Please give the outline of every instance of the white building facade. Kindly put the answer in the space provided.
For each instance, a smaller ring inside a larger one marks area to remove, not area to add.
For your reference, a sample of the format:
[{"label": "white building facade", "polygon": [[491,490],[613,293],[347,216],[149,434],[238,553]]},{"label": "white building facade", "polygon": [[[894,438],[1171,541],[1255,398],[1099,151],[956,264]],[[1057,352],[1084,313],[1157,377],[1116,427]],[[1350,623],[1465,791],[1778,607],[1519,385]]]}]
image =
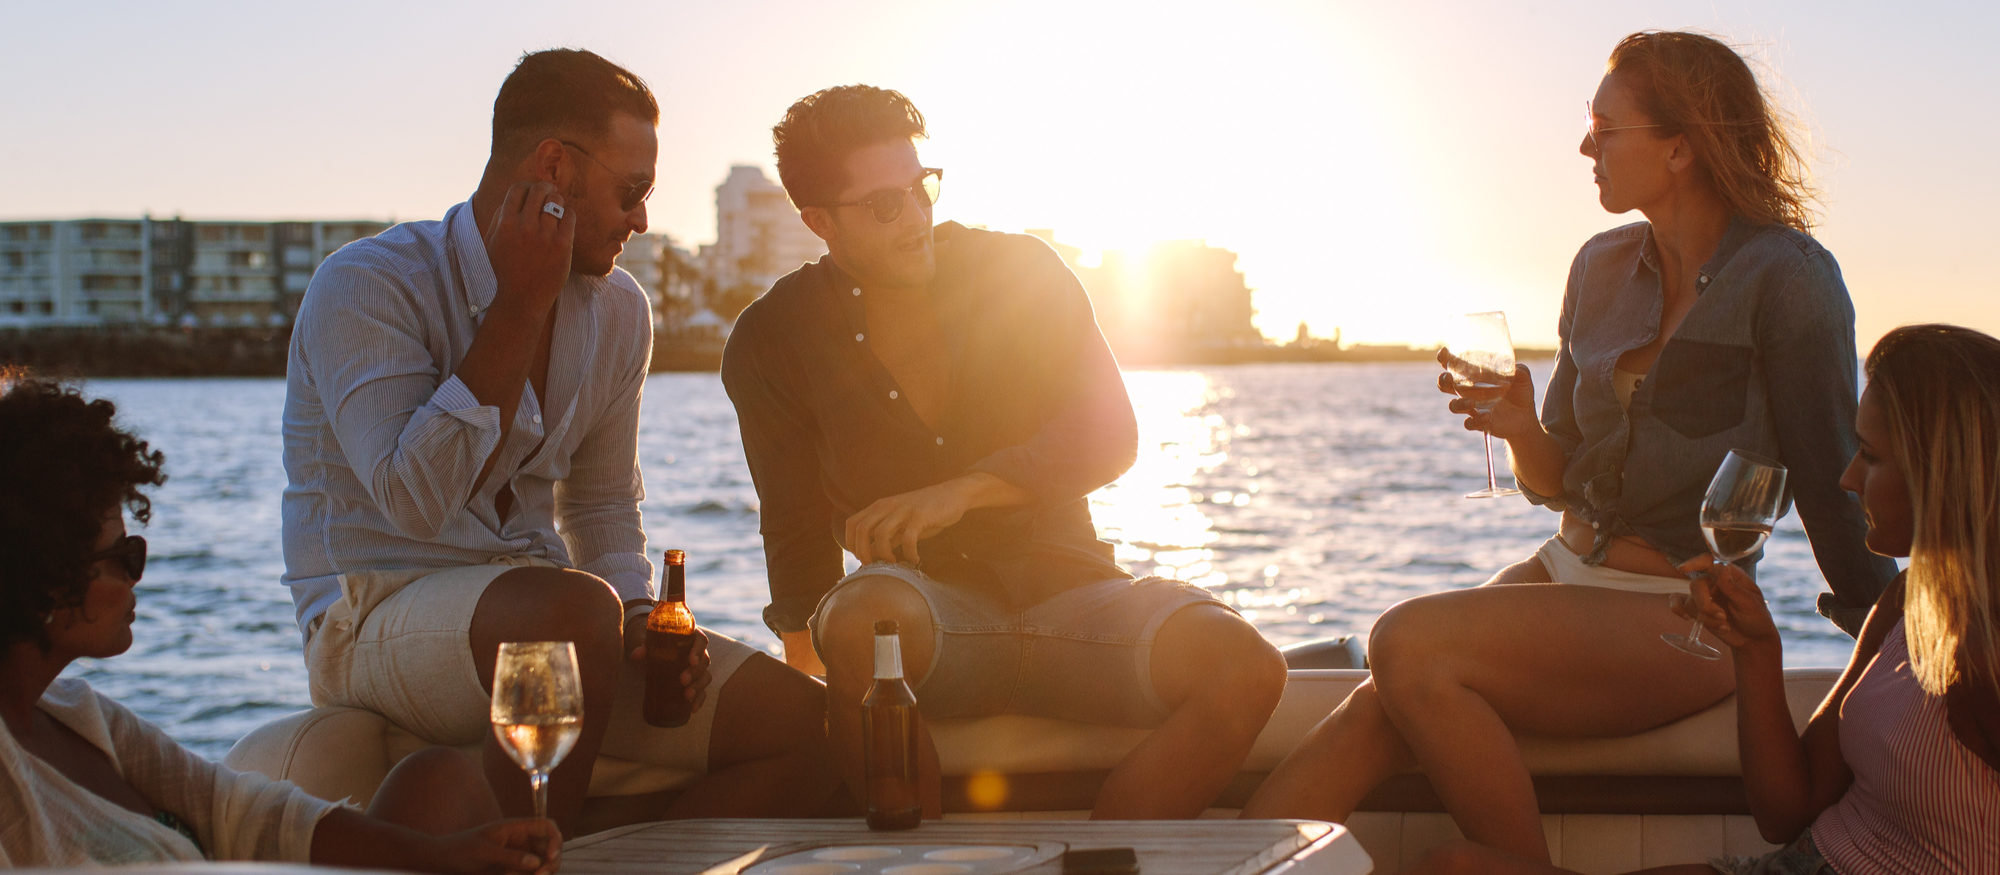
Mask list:
[{"label": "white building facade", "polygon": [[817,260],[827,251],[824,243],[805,226],[781,186],[769,179],[761,168],[753,165],[734,165],[716,191],[717,241],[702,251],[704,265],[717,293],[726,294],[746,285],[760,293],[777,280],[806,263]]}]

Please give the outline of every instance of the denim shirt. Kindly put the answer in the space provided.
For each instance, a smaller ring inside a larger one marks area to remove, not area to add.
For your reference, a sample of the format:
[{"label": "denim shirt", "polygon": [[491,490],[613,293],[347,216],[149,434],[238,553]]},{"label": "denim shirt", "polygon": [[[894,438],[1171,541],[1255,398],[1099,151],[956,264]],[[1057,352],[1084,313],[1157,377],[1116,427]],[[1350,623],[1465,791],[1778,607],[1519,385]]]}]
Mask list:
[{"label": "denim shirt", "polygon": [[1561,496],[1528,495],[1535,503],[1573,512],[1596,528],[1596,542],[1584,562],[1600,564],[1611,537],[1635,534],[1677,563],[1708,551],[1697,520],[1707,484],[1732,447],[1779,460],[1788,468],[1786,503],[1796,504],[1832,594],[1820,598],[1820,611],[1852,634],[1896,569],[1893,562],[1865,550],[1866,525],[1857,502],[1837,484],[1854,451],[1858,377],[1852,305],[1834,258],[1815,239],[1782,225],[1754,225],[1738,216],[1697,278],[1698,298],[1625,408],[1617,400],[1612,376],[1620,355],[1657,339],[1664,303],[1658,251],[1648,222],[1635,223],[1596,235],[1582,247],[1571,267],[1559,327],[1561,345],[1544,401],[1543,424],[1566,453]]}]

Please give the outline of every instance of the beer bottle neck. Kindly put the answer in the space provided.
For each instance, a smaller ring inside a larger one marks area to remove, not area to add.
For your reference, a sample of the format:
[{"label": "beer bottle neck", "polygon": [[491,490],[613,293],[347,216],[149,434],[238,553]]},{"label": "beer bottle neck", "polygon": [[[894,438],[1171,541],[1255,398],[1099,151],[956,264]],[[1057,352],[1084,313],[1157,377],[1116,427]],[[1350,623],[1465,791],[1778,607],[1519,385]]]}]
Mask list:
[{"label": "beer bottle neck", "polygon": [[904,674],[900,650],[899,635],[876,635],[875,640],[875,679],[902,679]]},{"label": "beer bottle neck", "polygon": [[664,591],[662,595],[663,600],[685,602],[685,565],[668,565],[666,569]]}]

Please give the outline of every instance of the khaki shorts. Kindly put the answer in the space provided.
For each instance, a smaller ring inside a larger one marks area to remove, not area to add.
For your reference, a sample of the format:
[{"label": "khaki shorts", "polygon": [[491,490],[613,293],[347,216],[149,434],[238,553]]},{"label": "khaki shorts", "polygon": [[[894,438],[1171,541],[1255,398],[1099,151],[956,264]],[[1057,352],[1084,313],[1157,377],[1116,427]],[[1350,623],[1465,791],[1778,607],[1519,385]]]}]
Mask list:
[{"label": "khaki shorts", "polygon": [[1548,572],[1552,581],[1556,583],[1591,586],[1638,593],[1662,595],[1684,594],[1689,592],[1689,579],[1682,577],[1668,577],[1643,574],[1587,564],[1561,540],[1560,536],[1549,538],[1535,554]]},{"label": "khaki shorts", "polygon": [[[518,566],[554,566],[543,560],[506,558],[487,565],[452,568],[352,572],[341,576],[342,598],[333,603],[309,628],[305,650],[312,702],[317,706],[345,706],[374,711],[431,743],[460,746],[481,742],[492,733],[489,717],[490,695],[479,681],[468,638],[471,619],[485,588],[500,575]],[[666,730],[646,724],[640,715],[644,686],[643,670],[621,659],[614,708],[601,751],[604,755],[690,771],[705,772],[718,695],[733,674],[757,650],[711,630],[706,629],[712,679],[706,700],[686,726]]]}]

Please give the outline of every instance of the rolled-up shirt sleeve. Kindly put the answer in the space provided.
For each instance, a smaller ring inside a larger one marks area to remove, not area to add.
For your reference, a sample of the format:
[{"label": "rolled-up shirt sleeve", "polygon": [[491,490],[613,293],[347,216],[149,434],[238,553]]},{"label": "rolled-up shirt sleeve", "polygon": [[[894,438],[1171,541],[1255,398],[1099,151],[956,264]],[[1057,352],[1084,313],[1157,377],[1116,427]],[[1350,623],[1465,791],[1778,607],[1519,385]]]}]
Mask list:
[{"label": "rolled-up shirt sleeve", "polygon": [[[640,508],[645,492],[637,451],[641,395],[651,356],[651,331],[645,331],[645,340],[635,344],[639,352],[627,366],[612,397],[620,399],[603,413],[579,443],[567,476],[555,485],[555,513],[562,535],[577,569],[596,575],[610,584],[623,601],[655,597],[651,586],[652,566],[645,556],[646,541]],[[639,324],[650,324],[642,312]]]},{"label": "rolled-up shirt sleeve", "polygon": [[[1582,444],[1582,436],[1575,412],[1574,397],[1577,386],[1578,370],[1570,347],[1575,318],[1576,298],[1582,283],[1584,256],[1580,252],[1572,266],[1568,279],[1558,327],[1559,342],[1554,365],[1545,385],[1541,421],[1544,429],[1560,448],[1566,463]],[[1568,508],[1569,504],[1564,495],[1543,495],[1531,489],[1516,476],[1516,486],[1531,503],[1560,511]]]},{"label": "rolled-up shirt sleeve", "polygon": [[817,433],[809,409],[791,396],[786,370],[777,359],[784,353],[769,333],[777,326],[762,324],[753,305],[739,320],[726,347],[722,369],[723,384],[736,410],[745,454],[759,502],[759,525],[764,547],[771,598],[763,616],[768,627],[780,634],[804,630],[820,599],[842,576],[842,549],[832,534],[833,506],[825,494],[817,451]]},{"label": "rolled-up shirt sleeve", "polygon": [[1046,506],[1080,498],[1120,477],[1136,460],[1137,432],[1135,415],[1119,368],[1096,322],[1089,299],[1077,278],[1053,251],[1031,237],[1019,245],[1039,247],[1040,252],[1025,260],[1030,266],[1021,286],[1043,315],[1034,321],[1041,329],[1031,336],[1049,411],[1040,429],[1024,442],[993,452],[970,466],[970,471],[987,473],[1029,492],[1037,505]]},{"label": "rolled-up shirt sleeve", "polygon": [[1852,636],[1896,571],[1893,561],[1866,550],[1866,522],[1858,503],[1838,483],[1856,450],[1855,425],[1859,381],[1851,300],[1831,255],[1821,252],[1804,261],[1789,281],[1763,298],[1756,319],[1756,340],[1782,459],[1788,470],[1787,485],[1808,535],[1816,559],[1832,591],[1834,604],[1821,604],[1821,612]]},{"label": "rolled-up shirt sleeve", "polygon": [[295,326],[295,338],[323,408],[349,466],[384,516],[402,533],[413,538],[435,538],[472,497],[479,473],[502,437],[498,407],[483,405],[455,375],[441,374],[424,342],[420,316],[402,285],[385,272],[366,264],[330,259],[315,275]]}]

